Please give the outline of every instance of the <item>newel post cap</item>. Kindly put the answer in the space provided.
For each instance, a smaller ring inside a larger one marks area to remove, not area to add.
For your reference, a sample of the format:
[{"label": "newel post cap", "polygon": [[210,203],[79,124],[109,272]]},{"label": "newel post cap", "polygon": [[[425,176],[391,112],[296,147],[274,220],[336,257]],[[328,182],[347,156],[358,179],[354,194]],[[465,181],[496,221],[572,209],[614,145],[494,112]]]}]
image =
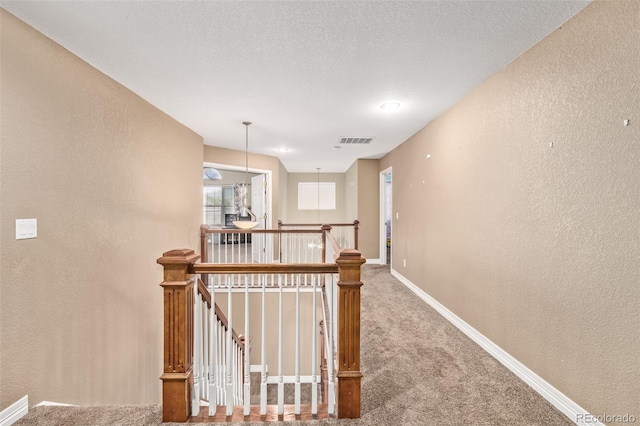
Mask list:
[{"label": "newel post cap", "polygon": [[337,263],[345,262],[362,264],[366,262],[366,259],[362,257],[360,251],[351,248],[349,249],[344,249],[340,252],[339,256],[336,260],[336,264]]},{"label": "newel post cap", "polygon": [[193,249],[175,249],[163,253],[163,256],[157,259],[157,263],[163,265],[182,265],[193,264],[200,259],[200,255],[195,253]]}]

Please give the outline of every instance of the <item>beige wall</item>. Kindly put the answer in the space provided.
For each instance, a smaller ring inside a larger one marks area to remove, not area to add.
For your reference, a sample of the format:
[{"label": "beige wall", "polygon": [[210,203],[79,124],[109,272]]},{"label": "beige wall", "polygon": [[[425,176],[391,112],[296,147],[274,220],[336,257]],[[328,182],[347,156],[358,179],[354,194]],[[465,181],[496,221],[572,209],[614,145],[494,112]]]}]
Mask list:
[{"label": "beige wall", "polygon": [[279,215],[279,219],[283,221],[284,223],[288,222],[288,172],[281,162],[279,164],[279,182],[278,195]]},{"label": "beige wall", "polygon": [[380,203],[380,194],[379,183],[380,177],[379,160],[363,159],[356,160],[358,164],[357,173],[358,177],[357,182],[357,198],[358,202],[357,207],[357,218],[360,222],[359,227],[359,249],[365,259],[379,259],[379,248],[380,244],[379,237]]},{"label": "beige wall", "polygon": [[345,185],[346,213],[347,223],[356,219],[360,222],[358,237],[359,241],[358,246],[359,250],[366,259],[370,260],[379,259],[379,217],[380,213],[379,196],[379,173],[379,160],[365,159],[357,159],[345,174]]},{"label": "beige wall", "polygon": [[358,166],[359,162],[356,160],[352,165],[345,173],[345,216],[348,222],[358,219]]},{"label": "beige wall", "polygon": [[[280,190],[283,184],[282,180],[286,181],[287,177],[286,172],[279,159],[275,157],[258,154],[249,153],[248,163],[249,169],[259,169],[271,172],[272,180],[272,216],[271,220],[272,228],[277,228],[277,225],[280,213],[280,204],[284,201],[280,197]],[[204,145],[204,149],[203,154],[205,162],[234,166],[245,167],[245,152],[223,148]]]},{"label": "beige wall", "polygon": [[[177,247],[197,247],[201,212],[201,190],[202,138],[31,28],[1,9],[1,155],[0,354],[0,411],[27,394],[32,405],[46,399],[75,405],[160,403],[162,363],[162,268],[155,262],[162,252]],[[15,219],[35,217],[38,221],[38,239],[15,240]]]},{"label": "beige wall", "polygon": [[[393,258],[395,269],[592,414],[640,414],[640,303],[640,62],[640,1],[596,1],[493,77],[381,161],[380,170],[393,166],[393,204],[400,217],[393,224]],[[623,119],[631,119],[631,126],[623,127]]]},{"label": "beige wall", "polygon": [[[318,210],[298,210],[298,182],[318,182],[318,173],[289,173],[288,178],[288,207],[287,214],[289,223],[302,223],[313,224],[318,223]],[[335,182],[336,186],[336,210],[321,210],[319,213],[320,223],[341,223],[351,221],[354,219],[348,220],[345,215],[345,173],[321,173],[319,178],[321,182]]]}]

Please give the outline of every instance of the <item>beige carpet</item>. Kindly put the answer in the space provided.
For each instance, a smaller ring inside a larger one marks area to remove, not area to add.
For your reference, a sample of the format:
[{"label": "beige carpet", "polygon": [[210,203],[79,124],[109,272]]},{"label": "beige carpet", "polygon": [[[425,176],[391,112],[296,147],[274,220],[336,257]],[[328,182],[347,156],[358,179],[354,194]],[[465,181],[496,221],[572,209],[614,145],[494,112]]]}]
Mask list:
[{"label": "beige carpet", "polygon": [[[361,349],[364,378],[362,384],[362,418],[355,420],[326,420],[286,423],[292,425],[364,425],[369,426],[402,425],[418,426],[431,425],[574,425],[572,422],[498,362],[390,275],[388,266],[365,265],[363,269]],[[35,407],[15,425],[161,425],[161,409],[159,405],[146,406],[60,407]],[[257,425],[262,423],[235,423],[239,425]]]}]

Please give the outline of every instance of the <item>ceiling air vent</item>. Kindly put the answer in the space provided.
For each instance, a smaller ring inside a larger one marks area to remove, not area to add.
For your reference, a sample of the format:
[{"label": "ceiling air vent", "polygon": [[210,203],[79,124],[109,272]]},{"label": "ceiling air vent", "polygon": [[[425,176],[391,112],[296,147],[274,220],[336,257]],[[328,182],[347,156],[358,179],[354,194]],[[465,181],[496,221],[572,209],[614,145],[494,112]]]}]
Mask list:
[{"label": "ceiling air vent", "polygon": [[341,144],[369,144],[373,139],[373,137],[342,137],[339,142]]}]

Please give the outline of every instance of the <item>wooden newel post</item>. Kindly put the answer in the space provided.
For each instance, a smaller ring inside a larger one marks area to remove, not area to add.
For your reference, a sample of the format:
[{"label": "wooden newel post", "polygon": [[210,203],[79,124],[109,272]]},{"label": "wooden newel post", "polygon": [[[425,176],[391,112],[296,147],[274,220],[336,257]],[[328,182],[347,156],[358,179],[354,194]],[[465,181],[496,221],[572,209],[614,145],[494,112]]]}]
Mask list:
[{"label": "wooden newel post", "polygon": [[358,220],[354,220],[354,247],[357,251],[358,247],[358,240],[359,226],[359,222]]},{"label": "wooden newel post", "polygon": [[337,406],[338,418],[360,418],[360,413],[362,372],[360,370],[360,288],[363,284],[361,280],[361,265],[366,262],[359,251],[352,249],[344,249],[336,260],[339,268],[338,321],[338,346],[337,354],[338,362],[337,383],[338,387],[337,394]]},{"label": "wooden newel post", "polygon": [[192,266],[201,257],[190,249],[178,249],[163,253],[162,257],[156,261],[164,267],[164,281],[159,285],[163,287],[164,293],[164,371],[161,377],[162,387],[163,422],[185,422],[190,418],[191,402],[191,395],[193,384],[193,341],[194,331],[193,327],[194,285],[192,270]]},{"label": "wooden newel post", "polygon": [[[209,257],[208,250],[209,245],[207,241],[209,237],[206,231],[209,229],[209,225],[203,224],[200,228],[200,242],[201,250],[200,248],[201,258],[201,263],[210,263]],[[201,278],[205,285],[209,286],[209,274],[202,274]],[[210,236],[213,238],[213,235]],[[220,235],[217,236],[220,238]]]},{"label": "wooden newel post", "polygon": [[201,225],[200,230],[200,239],[201,251],[202,261],[203,263],[207,263],[209,262],[208,253],[207,233],[206,232],[208,229],[208,225]]},{"label": "wooden newel post", "polygon": [[321,230],[322,230],[321,239],[322,252],[321,259],[321,263],[326,263],[326,248],[327,240],[326,236],[327,232],[330,232],[332,226],[324,224],[326,225],[322,225]]}]

